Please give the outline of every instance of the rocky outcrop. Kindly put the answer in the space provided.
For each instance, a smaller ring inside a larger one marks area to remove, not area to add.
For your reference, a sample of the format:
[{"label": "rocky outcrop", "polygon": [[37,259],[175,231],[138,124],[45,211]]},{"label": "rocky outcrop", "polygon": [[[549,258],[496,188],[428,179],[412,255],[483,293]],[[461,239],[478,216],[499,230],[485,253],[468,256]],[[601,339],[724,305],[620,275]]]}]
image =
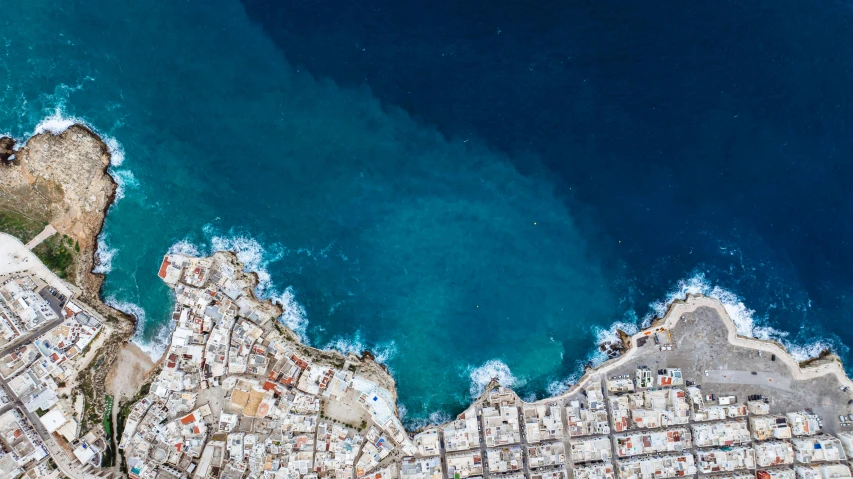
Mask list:
[{"label": "rocky outcrop", "polygon": [[15,153],[14,149],[15,143],[16,143],[14,139],[7,137],[0,137],[0,161],[5,162],[10,160]]},{"label": "rocky outcrop", "polygon": [[68,278],[78,286],[83,300],[108,320],[109,335],[99,350],[93,366],[80,371],[78,380],[84,390],[88,410],[102,411],[104,404],[106,378],[122,346],[134,333],[134,318],[103,303],[99,295],[104,276],[93,272],[98,236],[102,229],[106,213],[115,198],[117,184],[108,172],[111,155],[106,145],[94,132],[82,125],[73,125],[60,134],[43,133],[33,136],[17,151],[12,150],[15,140],[0,137],[0,159],[4,160],[0,168],[0,209],[13,210],[31,219],[52,224],[59,233],[70,236],[79,246],[73,278]]},{"label": "rocky outcrop", "polygon": [[[69,236],[79,243],[81,253],[73,282],[79,286],[87,298],[97,297],[103,277],[91,274],[97,242],[97,237],[101,230],[106,212],[114,198],[117,185],[107,170],[110,163],[110,153],[103,141],[89,129],[81,125],[73,125],[60,134],[43,133],[33,136],[17,151],[11,151],[15,141],[7,138],[0,139],[0,158],[7,162],[0,170],[0,208],[16,211],[32,219],[50,223],[61,233]],[[7,160],[12,153],[15,157],[13,163]]]},{"label": "rocky outcrop", "polygon": [[[345,354],[336,350],[327,350],[317,349],[303,344],[301,339],[290,329],[274,320],[274,324],[278,332],[284,337],[299,354],[310,359],[312,363],[320,364],[339,369],[343,369],[347,363],[362,376],[374,382],[391,393],[396,404],[397,397],[396,382],[385,365],[375,361],[374,355],[368,351],[363,351],[360,356],[352,353]],[[258,277],[256,273],[245,270],[245,265],[240,262],[236,254],[230,251],[218,251],[212,256],[217,263],[227,264],[230,270],[237,272],[237,276],[243,284],[242,295],[255,305],[256,309],[263,312],[270,317],[277,318],[283,314],[283,305],[268,299],[260,299],[256,296],[255,291],[258,284]]]}]

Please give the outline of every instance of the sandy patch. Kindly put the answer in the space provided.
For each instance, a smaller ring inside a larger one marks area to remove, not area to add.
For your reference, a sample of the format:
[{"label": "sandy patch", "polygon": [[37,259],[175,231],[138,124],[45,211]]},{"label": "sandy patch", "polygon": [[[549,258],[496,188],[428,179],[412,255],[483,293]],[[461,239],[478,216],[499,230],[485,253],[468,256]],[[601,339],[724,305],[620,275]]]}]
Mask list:
[{"label": "sandy patch", "polygon": [[143,383],[145,379],[154,368],[155,364],[148,355],[133,343],[126,343],[120,350],[111,370],[107,377],[107,391],[116,397],[116,404],[123,398],[132,398]]}]

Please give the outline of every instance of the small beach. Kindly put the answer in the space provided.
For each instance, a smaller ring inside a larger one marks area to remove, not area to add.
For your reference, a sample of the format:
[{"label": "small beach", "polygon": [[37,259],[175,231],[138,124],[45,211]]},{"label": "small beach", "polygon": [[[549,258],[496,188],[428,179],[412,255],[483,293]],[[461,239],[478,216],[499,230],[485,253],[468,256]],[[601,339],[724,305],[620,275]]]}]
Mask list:
[{"label": "small beach", "polygon": [[118,398],[132,398],[151,371],[155,368],[156,364],[147,353],[146,353],[135,344],[131,342],[122,346],[113,368],[107,378],[107,390]]}]

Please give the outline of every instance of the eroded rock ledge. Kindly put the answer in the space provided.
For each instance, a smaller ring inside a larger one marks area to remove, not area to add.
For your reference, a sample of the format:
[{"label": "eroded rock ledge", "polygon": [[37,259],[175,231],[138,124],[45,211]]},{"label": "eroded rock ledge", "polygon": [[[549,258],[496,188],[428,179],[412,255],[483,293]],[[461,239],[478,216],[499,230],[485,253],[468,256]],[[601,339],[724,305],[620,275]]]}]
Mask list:
[{"label": "eroded rock ledge", "polygon": [[110,337],[102,348],[100,367],[81,371],[81,380],[92,385],[92,397],[86,398],[97,408],[103,408],[105,378],[115,359],[119,349],[134,332],[134,318],[103,303],[99,295],[104,276],[93,271],[96,261],[97,239],[103,227],[105,215],[115,199],[117,184],[108,171],[111,158],[109,149],[99,136],[85,126],[77,124],[58,134],[47,132],[34,135],[15,151],[15,139],[0,137],[0,209],[14,212],[31,220],[51,224],[60,234],[70,236],[79,246],[70,282],[79,289],[80,298],[109,320]]}]

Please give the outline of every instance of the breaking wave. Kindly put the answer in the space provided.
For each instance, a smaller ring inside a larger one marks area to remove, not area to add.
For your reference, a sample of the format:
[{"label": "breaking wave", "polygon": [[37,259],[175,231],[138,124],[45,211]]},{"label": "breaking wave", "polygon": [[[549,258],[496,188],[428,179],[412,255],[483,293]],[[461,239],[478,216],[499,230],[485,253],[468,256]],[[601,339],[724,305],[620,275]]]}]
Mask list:
[{"label": "breaking wave", "polygon": [[365,351],[369,351],[374,355],[376,362],[385,364],[396,355],[397,351],[396,343],[393,340],[371,346],[367,345],[361,337],[361,331],[356,331],[352,338],[339,337],[327,343],[323,349],[334,349],[346,354],[352,353],[358,355]]},{"label": "breaking wave", "polygon": [[116,167],[120,166],[123,162],[125,158],[125,153],[123,148],[119,142],[113,137],[104,135],[100,135],[102,139],[107,146],[108,150],[110,154],[110,162],[111,166]]},{"label": "breaking wave", "polygon": [[277,253],[269,254],[262,244],[253,238],[243,235],[217,236],[211,238],[212,251],[218,251],[225,250],[234,252],[239,260],[248,270],[257,273],[259,283],[256,287],[256,294],[262,298],[268,299],[275,294],[267,267],[270,263],[279,260],[283,255],[283,251]]},{"label": "breaking wave", "polygon": [[96,264],[92,272],[104,274],[109,273],[112,269],[112,261],[117,251],[116,249],[110,248],[106,241],[106,237],[103,234],[98,237],[96,253],[95,254]]},{"label": "breaking wave", "polygon": [[433,412],[426,417],[414,418],[410,419],[406,417],[407,413],[405,406],[402,405],[398,406],[400,418],[407,430],[414,431],[425,428],[429,426],[441,425],[450,422],[453,418],[447,412],[441,411],[437,411]]},{"label": "breaking wave", "polygon": [[499,359],[493,359],[476,368],[470,367],[466,371],[470,378],[470,384],[469,391],[471,398],[475,399],[481,395],[493,378],[497,378],[501,386],[510,387],[522,386],[525,381],[520,380],[513,375],[509,367]]},{"label": "breaking wave", "polygon": [[170,253],[180,253],[193,256],[205,256],[217,251],[225,250],[234,252],[247,271],[254,272],[258,278],[258,284],[255,289],[255,293],[259,298],[268,299],[282,306],[283,312],[277,320],[294,332],[303,344],[309,344],[307,333],[308,324],[307,313],[303,306],[296,300],[294,289],[289,286],[281,292],[274,287],[268,268],[269,264],[279,260],[285,256],[286,251],[281,245],[274,245],[271,253],[257,240],[249,236],[231,232],[227,235],[218,234],[213,226],[209,224],[203,227],[203,232],[209,239],[210,247],[199,246],[186,238],[172,245],[169,250]]},{"label": "breaking wave", "polygon": [[[821,338],[802,343],[793,342],[790,332],[779,330],[767,324],[770,315],[758,316],[756,311],[746,306],[744,302],[736,293],[711,283],[703,272],[696,272],[691,276],[678,281],[663,299],[649,303],[649,310],[640,323],[641,327],[648,327],[654,318],[664,317],[671,303],[677,300],[684,300],[688,294],[700,294],[718,299],[736,326],[738,335],[776,341],[783,345],[796,360],[801,361],[816,357],[822,352],[828,349],[834,351],[847,348],[837,341]],[[586,365],[598,366],[609,358],[597,348],[583,362],[579,361],[577,371],[564,379],[552,381],[546,389],[551,396],[560,395],[582,378]],[[596,346],[605,342],[618,340],[617,330],[621,329],[629,334],[634,334],[639,331],[638,325],[629,321],[619,321],[606,328],[595,328]]]},{"label": "breaking wave", "polygon": [[743,301],[736,293],[713,284],[707,279],[704,273],[698,272],[688,278],[680,280],[666,296],[664,300],[652,302],[649,306],[650,312],[644,317],[643,325],[647,327],[655,317],[663,317],[671,303],[676,300],[683,300],[687,294],[700,294],[718,299],[723,305],[727,313],[736,325],[738,334],[747,337],[752,337],[764,340],[775,340],[782,344],[794,358],[800,361],[815,357],[826,349],[837,350],[839,346],[836,342],[828,339],[817,339],[803,343],[795,343],[790,338],[790,333],[786,331],[781,331],[767,324],[769,320],[769,313],[761,317],[756,315],[756,311],[746,306]]},{"label": "breaking wave", "polygon": [[27,136],[33,136],[38,134],[47,133],[54,135],[58,135],[62,133],[74,124],[83,124],[88,126],[85,121],[79,118],[71,116],[66,116],[63,110],[62,106],[57,106],[55,109],[53,114],[42,119],[36,126],[32,134]]},{"label": "breaking wave", "polygon": [[125,197],[125,192],[129,189],[135,189],[139,187],[139,183],[132,171],[125,169],[120,170],[115,170],[111,171],[111,175],[117,183],[117,185],[114,204]]},{"label": "breaking wave", "polygon": [[553,381],[548,385],[546,389],[550,397],[551,396],[559,396],[565,392],[581,378],[582,374],[579,372],[571,375],[561,380]]},{"label": "breaking wave", "polygon": [[583,375],[588,364],[595,367],[603,363],[609,359],[608,355],[604,352],[600,350],[598,346],[607,343],[615,343],[620,341],[618,331],[621,330],[630,335],[636,334],[639,330],[635,315],[632,310],[628,312],[623,320],[612,323],[610,327],[606,328],[596,326],[593,330],[595,338],[594,349],[589,353],[585,359],[576,362],[576,371],[570,375],[564,378],[550,382],[546,389],[550,397],[562,394],[579,381]]},{"label": "breaking wave", "polygon": [[142,335],[146,328],[147,318],[146,314],[143,308],[137,304],[131,302],[119,300],[112,296],[104,299],[104,303],[112,307],[135,317],[135,331],[131,341],[152,358],[153,361],[158,361],[167,350],[170,341],[173,323],[169,322],[160,328],[153,340],[146,340]]},{"label": "breaking wave", "polygon": [[292,287],[288,287],[282,294],[274,298],[273,301],[281,305],[283,309],[283,313],[277,320],[282,324],[294,332],[303,344],[308,344],[307,331],[308,323],[307,314],[303,306],[296,301],[294,292]]},{"label": "breaking wave", "polygon": [[207,255],[206,253],[202,253],[201,249],[190,241],[189,239],[184,239],[174,244],[169,248],[168,253],[171,254],[177,253],[182,254],[189,256],[199,257]]}]

